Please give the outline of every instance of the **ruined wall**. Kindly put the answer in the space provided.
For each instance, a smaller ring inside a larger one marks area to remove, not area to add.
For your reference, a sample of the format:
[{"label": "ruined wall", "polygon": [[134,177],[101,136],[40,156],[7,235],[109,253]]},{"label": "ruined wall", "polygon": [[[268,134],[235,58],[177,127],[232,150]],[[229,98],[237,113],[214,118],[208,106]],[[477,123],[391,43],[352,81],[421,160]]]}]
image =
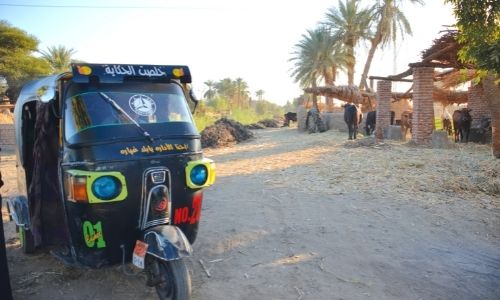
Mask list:
[{"label": "ruined wall", "polygon": [[491,112],[488,101],[484,96],[483,87],[482,85],[476,85],[468,88],[468,102],[467,107],[472,110],[470,113],[472,117],[472,123],[471,128],[477,128],[480,124],[481,118],[486,117],[491,118]]}]

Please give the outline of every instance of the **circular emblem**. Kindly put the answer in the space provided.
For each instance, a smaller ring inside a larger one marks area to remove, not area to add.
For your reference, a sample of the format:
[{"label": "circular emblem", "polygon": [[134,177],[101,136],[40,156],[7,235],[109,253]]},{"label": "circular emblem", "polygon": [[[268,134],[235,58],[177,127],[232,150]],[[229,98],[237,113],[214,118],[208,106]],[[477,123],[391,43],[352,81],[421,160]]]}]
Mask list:
[{"label": "circular emblem", "polygon": [[137,114],[141,116],[150,116],[154,114],[156,110],[156,104],[153,99],[145,95],[139,94],[137,94],[132,96],[129,100],[129,105],[132,110]]}]

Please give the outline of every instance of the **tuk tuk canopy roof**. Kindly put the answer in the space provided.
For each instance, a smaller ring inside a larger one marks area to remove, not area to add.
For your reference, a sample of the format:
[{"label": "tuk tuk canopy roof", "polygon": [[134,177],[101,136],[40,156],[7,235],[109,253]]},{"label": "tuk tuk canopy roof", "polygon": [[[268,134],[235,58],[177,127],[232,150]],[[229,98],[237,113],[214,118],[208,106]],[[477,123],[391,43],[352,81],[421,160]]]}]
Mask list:
[{"label": "tuk tuk canopy roof", "polygon": [[81,83],[87,83],[93,80],[97,79],[102,83],[120,83],[127,79],[134,79],[167,80],[175,79],[180,81],[182,83],[191,83],[191,76],[189,68],[186,66],[174,65],[144,65],[122,64],[72,64],[73,81]]},{"label": "tuk tuk canopy roof", "polygon": [[[14,113],[14,117],[16,126],[16,134],[17,148],[22,150],[23,144],[20,127],[22,126],[22,110],[26,103],[34,101],[38,101],[44,103],[48,103],[55,99],[58,83],[61,79],[66,78],[79,83],[89,83],[97,80],[102,83],[121,83],[127,80],[144,80],[161,81],[178,80],[182,83],[191,83],[191,75],[188,67],[179,65],[142,65],[120,64],[91,64],[81,63],[81,64],[71,64],[72,71],[44,77],[31,81],[24,85],[16,102]],[[19,152],[20,163],[24,163],[24,157]]]}]

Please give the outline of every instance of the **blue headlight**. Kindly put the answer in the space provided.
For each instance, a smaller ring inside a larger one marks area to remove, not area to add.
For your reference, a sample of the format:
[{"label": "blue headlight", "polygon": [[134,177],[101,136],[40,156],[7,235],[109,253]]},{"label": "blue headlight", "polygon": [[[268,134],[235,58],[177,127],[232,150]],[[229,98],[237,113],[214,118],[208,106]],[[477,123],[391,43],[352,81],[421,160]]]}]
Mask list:
[{"label": "blue headlight", "polygon": [[194,167],[193,167],[190,174],[190,178],[193,183],[199,186],[204,185],[208,178],[208,171],[205,165],[198,165]]},{"label": "blue headlight", "polygon": [[100,199],[105,200],[110,200],[116,198],[120,194],[121,190],[121,184],[117,178],[112,176],[103,176],[98,178],[93,182],[92,187],[92,191],[95,196]]}]

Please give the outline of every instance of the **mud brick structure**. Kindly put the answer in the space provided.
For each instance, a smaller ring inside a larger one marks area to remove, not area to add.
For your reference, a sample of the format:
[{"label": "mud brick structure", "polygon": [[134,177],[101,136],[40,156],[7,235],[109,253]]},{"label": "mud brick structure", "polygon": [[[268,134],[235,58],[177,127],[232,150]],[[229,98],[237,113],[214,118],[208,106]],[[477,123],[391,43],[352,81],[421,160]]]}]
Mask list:
[{"label": "mud brick structure", "polygon": [[413,69],[414,87],[413,102],[412,141],[418,145],[425,145],[430,144],[432,137],[432,133],[434,129],[433,91],[434,87],[433,74],[434,76],[434,68],[430,67],[416,67]]},{"label": "mud brick structure", "polygon": [[483,117],[491,118],[491,112],[490,105],[484,95],[483,89],[483,85],[475,85],[468,88],[467,97],[468,95],[468,102],[467,107],[472,110],[470,113],[472,117],[472,123],[471,128],[477,128],[480,126],[480,122]]},{"label": "mud brick structure", "polygon": [[392,94],[392,83],[393,82],[389,81],[382,80],[377,82],[377,105],[376,124],[375,135],[377,139],[384,139],[384,129],[388,128],[390,124],[390,110]]}]

